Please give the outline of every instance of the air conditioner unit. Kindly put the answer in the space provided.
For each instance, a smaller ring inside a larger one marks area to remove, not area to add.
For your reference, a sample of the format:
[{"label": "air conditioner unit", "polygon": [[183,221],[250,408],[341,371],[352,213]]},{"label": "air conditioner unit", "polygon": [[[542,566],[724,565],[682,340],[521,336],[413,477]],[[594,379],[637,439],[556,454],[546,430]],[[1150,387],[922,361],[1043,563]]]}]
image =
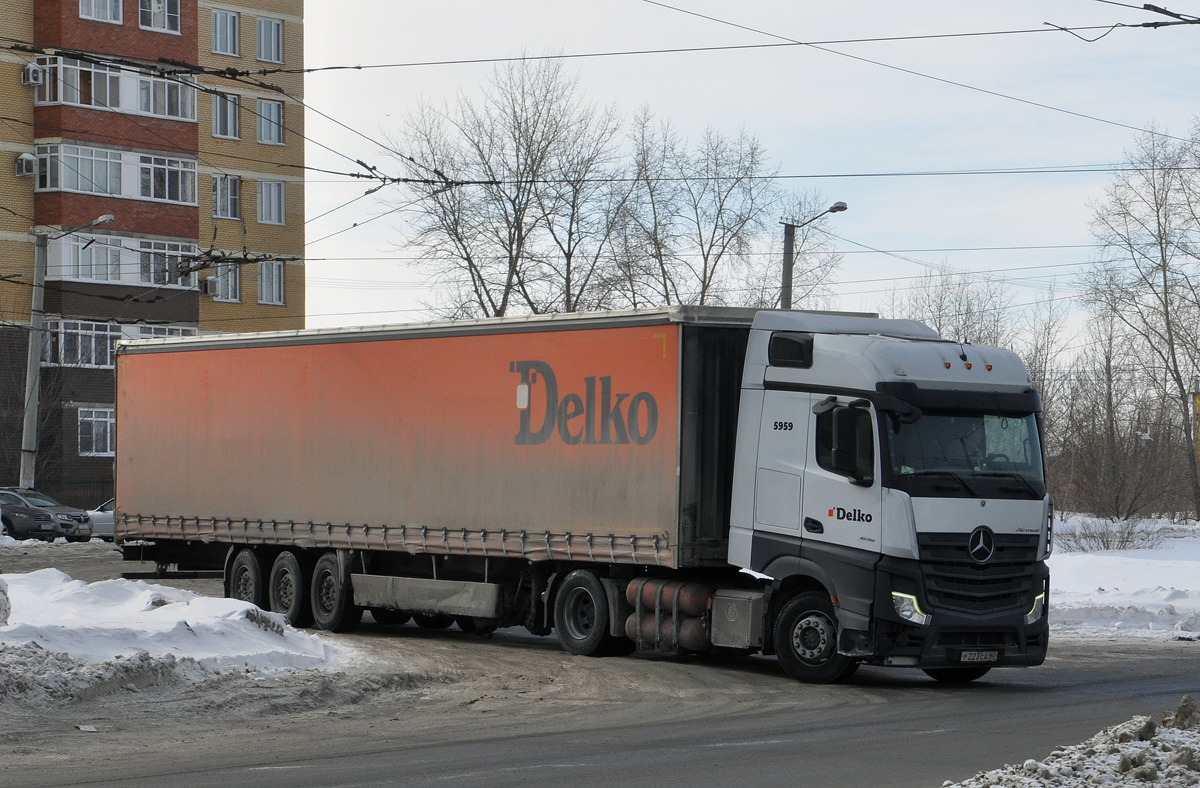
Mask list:
[{"label": "air conditioner unit", "polygon": [[34,155],[27,153],[23,153],[17,157],[15,164],[15,173],[17,177],[31,177],[36,174],[37,166],[37,160]]},{"label": "air conditioner unit", "polygon": [[23,85],[42,85],[44,82],[45,74],[44,69],[36,64],[28,64],[23,68],[21,80]]},{"label": "air conditioner unit", "polygon": [[207,277],[200,282],[200,291],[201,295],[212,297],[216,297],[219,293],[219,285],[217,277]]}]

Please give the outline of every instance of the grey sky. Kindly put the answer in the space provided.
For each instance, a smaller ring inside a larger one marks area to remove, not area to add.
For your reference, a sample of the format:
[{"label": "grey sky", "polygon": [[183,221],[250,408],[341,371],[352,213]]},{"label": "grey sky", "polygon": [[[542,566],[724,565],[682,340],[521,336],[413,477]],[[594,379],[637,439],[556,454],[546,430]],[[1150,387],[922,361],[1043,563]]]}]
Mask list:
[{"label": "grey sky", "polygon": [[[1048,31],[1015,35],[572,59],[567,65],[588,96],[629,116],[645,103],[693,140],[709,125],[733,135],[742,127],[760,138],[784,175],[805,176],[786,183],[850,204],[828,224],[841,251],[1088,245],[1089,200],[1099,199],[1110,176],[1104,173],[849,177],[855,174],[1103,166],[1120,162],[1136,131],[1150,123],[1183,137],[1200,111],[1200,25],[1159,29],[1119,28],[1092,44],[1042,23],[1073,27],[1170,21],[1169,17],[1095,0],[1002,0],[831,3],[806,1],[733,4],[701,0],[680,0],[669,5],[775,35],[764,35],[638,0],[492,2],[361,0],[335,4],[324,0],[306,3],[306,66],[401,63],[531,55],[761,44],[1016,30]],[[375,194],[308,224],[309,326],[425,320],[419,277],[407,269],[397,248],[402,222],[395,214],[340,233],[386,210]],[[375,140],[398,128],[418,99],[452,102],[458,91],[476,92],[493,68],[486,64],[323,72],[307,77],[306,103]],[[1018,303],[1033,301],[1055,275],[1060,296],[1070,293],[1072,276],[1092,254],[1087,248],[904,252],[902,258],[872,253],[847,253],[839,275],[837,308],[873,311],[890,284],[858,280],[918,275],[927,262],[973,271],[1059,267],[1010,272]],[[390,162],[372,142],[309,113],[306,132],[311,140],[387,170]],[[370,184],[314,174],[307,193],[310,219],[362,194]],[[352,163],[309,143],[308,165],[353,172]],[[1165,6],[1176,13],[1200,15],[1200,0]],[[937,80],[957,81],[1010,99]],[[1104,30],[1079,33],[1093,39]]]}]

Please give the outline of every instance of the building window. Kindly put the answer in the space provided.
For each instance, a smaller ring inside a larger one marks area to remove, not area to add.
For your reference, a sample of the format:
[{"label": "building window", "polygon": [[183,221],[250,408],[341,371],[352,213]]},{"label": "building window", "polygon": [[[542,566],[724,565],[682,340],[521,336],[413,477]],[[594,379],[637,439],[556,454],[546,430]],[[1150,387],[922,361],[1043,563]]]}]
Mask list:
[{"label": "building window", "polygon": [[122,156],[120,152],[72,145],[38,145],[36,149],[38,161],[38,189],[60,190],[116,195],[121,194],[121,182]]},{"label": "building window", "polygon": [[259,143],[276,144],[283,144],[283,106],[282,102],[266,100],[258,100],[257,104],[258,120],[258,131],[257,138]]},{"label": "building window", "polygon": [[188,120],[196,120],[196,89],[193,76],[180,76],[167,79],[144,72],[138,75],[138,89],[139,111],[143,113],[172,118]]},{"label": "building window", "polygon": [[257,23],[257,59],[262,61],[283,63],[282,49],[283,41],[283,20],[267,18],[258,18]]},{"label": "building window", "polygon": [[238,56],[240,51],[238,34],[239,26],[239,15],[235,12],[215,10],[212,12],[213,30],[212,34],[213,42],[212,49],[213,53],[234,56]]},{"label": "building window", "polygon": [[140,269],[140,281],[147,284],[160,285],[175,285],[185,287],[197,287],[196,272],[183,270],[191,266],[196,254],[196,245],[182,243],[153,241],[139,241]]},{"label": "building window", "polygon": [[118,24],[122,24],[122,0],[80,0],[80,9],[79,13],[81,18]]},{"label": "building window", "polygon": [[89,63],[69,58],[53,57],[41,57],[36,60],[37,65],[43,69],[44,75],[43,83],[35,89],[35,103],[60,103],[111,108],[120,108],[120,67]]},{"label": "building window", "polygon": [[101,237],[74,234],[64,239],[62,267],[64,278],[110,281],[119,281],[121,277],[121,268],[122,244],[120,240]]},{"label": "building window", "polygon": [[53,320],[45,322],[46,341],[43,347],[43,363],[52,366],[70,366],[104,368],[113,368],[116,341],[122,337],[119,324]]},{"label": "building window", "polygon": [[196,204],[196,161],[154,156],[140,156],[140,196],[144,198],[191,204]]},{"label": "building window", "polygon": [[140,0],[140,10],[139,23],[142,28],[165,32],[180,33],[180,0]]},{"label": "building window", "polygon": [[263,304],[284,305],[284,263],[280,261],[266,261],[258,263],[258,303]]},{"label": "building window", "polygon": [[115,410],[111,408],[80,408],[78,412],[78,451],[80,456],[115,456]]},{"label": "building window", "polygon": [[137,327],[137,333],[136,338],[144,339],[149,338],[177,337],[184,336],[195,336],[197,333],[197,329],[189,327],[158,325],[149,326],[145,325],[141,325]]},{"label": "building window", "polygon": [[241,180],[238,176],[218,175],[213,175],[213,216],[217,218],[240,219],[240,190]]},{"label": "building window", "polygon": [[218,301],[227,301],[236,302],[240,301],[240,265],[235,263],[216,263],[213,268],[217,286],[217,293],[214,298]]},{"label": "building window", "polygon": [[284,181],[260,181],[258,185],[258,222],[262,224],[285,225],[285,205],[284,201],[285,187]]},{"label": "building window", "polygon": [[216,93],[213,96],[213,136],[227,138],[239,138],[239,97],[235,95]]}]

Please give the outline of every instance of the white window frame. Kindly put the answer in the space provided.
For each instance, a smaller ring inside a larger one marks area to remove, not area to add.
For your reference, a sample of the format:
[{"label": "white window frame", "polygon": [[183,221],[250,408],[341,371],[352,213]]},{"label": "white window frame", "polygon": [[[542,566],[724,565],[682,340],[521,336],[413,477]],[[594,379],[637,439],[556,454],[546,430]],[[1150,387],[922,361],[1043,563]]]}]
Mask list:
[{"label": "white window frame", "polygon": [[264,62],[283,63],[283,20],[269,17],[258,17],[256,25],[256,50],[257,60]]},{"label": "white window frame", "polygon": [[258,303],[266,305],[284,305],[285,284],[284,280],[285,262],[276,260],[269,260],[258,263]]},{"label": "white window frame", "polygon": [[229,175],[213,175],[213,217],[225,219],[241,219],[241,177]]},{"label": "white window frame", "polygon": [[218,138],[233,139],[240,139],[240,97],[235,94],[218,93],[213,93],[213,136]]},{"label": "white window frame", "polygon": [[72,279],[119,282],[122,276],[122,260],[123,244],[121,239],[108,236],[89,236],[76,233],[63,239],[61,248],[62,260],[61,269],[63,279]]},{"label": "white window frame", "polygon": [[38,57],[35,62],[43,70],[44,80],[35,90],[35,104],[69,104],[81,106],[120,109],[120,97],[121,67],[114,65],[105,65],[81,61],[76,59],[56,56]]},{"label": "white window frame", "polygon": [[213,271],[217,284],[217,293],[214,298],[215,301],[230,302],[241,302],[240,291],[241,287],[240,278],[241,265],[237,263],[214,263]]},{"label": "white window frame", "polygon": [[79,15],[81,19],[85,19],[119,25],[123,24],[123,0],[79,0]]},{"label": "white window frame", "polygon": [[169,78],[158,76],[150,72],[140,72],[138,76],[138,111],[142,114],[192,121],[196,120],[196,99],[197,91],[194,75],[180,75]]},{"label": "white window frame", "polygon": [[38,162],[38,175],[35,190],[57,190],[118,196],[122,194],[122,170],[123,158],[120,151],[74,145],[38,145],[35,149]]},{"label": "white window frame", "polygon": [[192,263],[197,253],[197,246],[188,243],[140,240],[138,244],[139,260],[139,281],[144,284],[172,287],[197,288],[197,275],[195,271],[179,274],[180,263]]},{"label": "white window frame", "polygon": [[180,6],[181,0],[139,0],[139,25],[142,29],[165,33],[180,34]]},{"label": "white window frame", "polygon": [[189,336],[194,336],[198,333],[196,328],[184,326],[160,325],[138,325],[134,338],[155,338]]},{"label": "white window frame", "polygon": [[187,159],[181,159],[165,156],[141,155],[139,161],[139,197],[144,199],[193,205],[197,204],[196,199],[196,161]]},{"label": "white window frame", "polygon": [[78,455],[82,457],[115,457],[115,407],[109,407],[80,407],[78,411]]},{"label": "white window frame", "polygon": [[113,368],[115,356],[115,342],[122,337],[120,324],[70,320],[49,320],[44,323],[45,333],[42,357],[42,365],[93,368]]},{"label": "white window frame", "polygon": [[240,42],[239,38],[240,20],[238,12],[213,9],[212,14],[212,53],[236,57],[240,56]]},{"label": "white window frame", "polygon": [[285,225],[286,209],[286,187],[284,181],[259,181],[257,198],[258,220],[259,224]]},{"label": "white window frame", "polygon": [[284,131],[283,124],[284,107],[283,102],[261,99],[257,100],[257,141],[263,144],[284,145],[283,135]]}]

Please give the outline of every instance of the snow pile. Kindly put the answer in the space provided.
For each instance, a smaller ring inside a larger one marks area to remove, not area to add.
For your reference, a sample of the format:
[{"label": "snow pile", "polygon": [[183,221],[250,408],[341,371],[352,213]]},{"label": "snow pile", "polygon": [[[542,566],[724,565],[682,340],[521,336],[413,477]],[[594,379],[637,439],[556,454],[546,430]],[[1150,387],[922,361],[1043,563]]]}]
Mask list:
[{"label": "snow pile", "polygon": [[93,696],[124,687],[138,687],[185,677],[192,678],[237,672],[267,675],[291,669],[328,667],[336,655],[320,637],[290,628],[283,617],[237,600],[204,597],[191,592],[141,581],[113,580],[86,584],[51,568],[30,573],[4,575],[11,609],[7,624],[0,626],[0,701],[38,703]]},{"label": "snow pile", "polygon": [[1200,712],[1191,696],[1185,696],[1175,713],[1165,713],[1162,728],[1149,717],[1139,717],[1104,730],[1082,744],[1057,749],[1043,761],[1027,760],[1021,766],[1012,765],[980,774],[961,783],[944,783],[943,788],[1089,788],[1093,786],[1145,786],[1149,788],[1182,788],[1200,785]]},{"label": "snow pile", "polygon": [[1137,549],[1082,553],[1054,553],[1049,562],[1051,574],[1050,617],[1053,635],[1110,637],[1117,636],[1168,639],[1200,639],[1200,529],[1194,527],[1164,529],[1166,534],[1160,546],[1152,549]]}]

